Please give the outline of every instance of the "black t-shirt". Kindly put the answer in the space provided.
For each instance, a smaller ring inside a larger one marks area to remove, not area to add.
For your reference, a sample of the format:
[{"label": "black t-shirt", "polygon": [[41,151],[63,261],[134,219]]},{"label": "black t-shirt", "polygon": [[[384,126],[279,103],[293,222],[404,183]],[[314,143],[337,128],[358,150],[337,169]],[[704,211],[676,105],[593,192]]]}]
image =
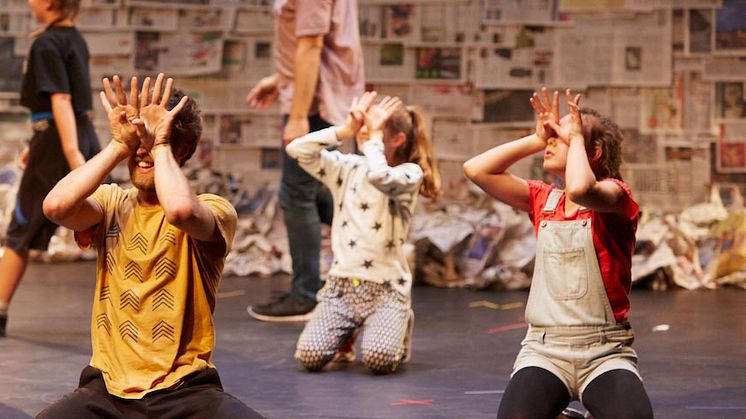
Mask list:
[{"label": "black t-shirt", "polygon": [[51,105],[50,94],[55,93],[65,93],[70,94],[74,111],[78,113],[92,109],[92,101],[89,71],[89,54],[87,46],[81,34],[75,27],[67,26],[52,26],[46,30],[33,41],[28,57],[21,89],[21,104],[30,109],[32,113],[45,112],[51,112]]}]

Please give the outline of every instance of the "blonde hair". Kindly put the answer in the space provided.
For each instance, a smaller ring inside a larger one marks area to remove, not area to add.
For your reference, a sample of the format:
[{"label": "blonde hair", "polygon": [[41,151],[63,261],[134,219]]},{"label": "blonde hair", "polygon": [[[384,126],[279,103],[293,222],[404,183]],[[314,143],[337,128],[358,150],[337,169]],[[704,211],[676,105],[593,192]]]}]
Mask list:
[{"label": "blonde hair", "polygon": [[419,189],[420,194],[430,198],[437,198],[441,193],[441,178],[433,152],[433,147],[429,132],[427,128],[423,111],[419,107],[407,106],[402,106],[385,122],[384,131],[387,135],[392,136],[400,132],[405,134],[407,141],[394,152],[395,157],[401,161],[414,163],[419,165],[423,172],[423,181]]},{"label": "blonde hair", "polygon": [[595,147],[599,147],[602,151],[600,159],[592,167],[595,175],[600,179],[607,178],[611,178],[623,180],[621,175],[622,155],[622,144],[624,137],[618,125],[607,117],[602,115],[596,110],[589,108],[581,108],[581,116],[585,133],[586,150],[592,152]]}]

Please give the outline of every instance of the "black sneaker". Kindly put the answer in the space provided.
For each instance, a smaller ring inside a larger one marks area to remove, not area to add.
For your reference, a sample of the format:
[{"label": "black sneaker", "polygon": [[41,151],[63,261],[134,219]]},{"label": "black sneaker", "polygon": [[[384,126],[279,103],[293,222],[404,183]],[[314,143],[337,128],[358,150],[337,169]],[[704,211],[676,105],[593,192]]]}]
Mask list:
[{"label": "black sneaker", "polygon": [[254,306],[248,306],[247,311],[250,316],[260,321],[277,322],[303,322],[308,321],[311,317],[316,304],[310,304],[300,300],[291,294],[285,294],[277,299],[268,303]]},{"label": "black sneaker", "polygon": [[8,317],[7,314],[4,314],[0,315],[0,337],[5,337],[6,335],[6,326]]}]

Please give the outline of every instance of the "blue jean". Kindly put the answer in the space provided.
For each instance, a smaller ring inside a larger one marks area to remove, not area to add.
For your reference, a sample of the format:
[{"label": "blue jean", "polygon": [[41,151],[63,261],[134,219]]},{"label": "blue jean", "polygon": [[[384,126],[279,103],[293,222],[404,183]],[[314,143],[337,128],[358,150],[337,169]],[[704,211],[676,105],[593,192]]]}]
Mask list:
[{"label": "blue jean", "polygon": [[[281,146],[282,168],[279,196],[279,202],[283,211],[292,262],[292,277],[290,293],[304,302],[315,303],[317,291],[321,288],[320,267],[321,223],[331,224],[334,209],[332,196],[328,189],[299,166],[295,160],[288,157],[283,146]],[[317,115],[309,116],[309,124],[311,132],[332,126]],[[283,128],[287,122],[287,115],[283,115]]]}]

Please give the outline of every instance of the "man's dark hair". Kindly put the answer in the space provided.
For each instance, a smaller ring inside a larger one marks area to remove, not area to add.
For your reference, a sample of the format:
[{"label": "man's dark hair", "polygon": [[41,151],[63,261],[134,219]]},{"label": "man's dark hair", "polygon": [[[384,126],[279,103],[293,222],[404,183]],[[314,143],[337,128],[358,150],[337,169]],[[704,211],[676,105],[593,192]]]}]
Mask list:
[{"label": "man's dark hair", "polygon": [[[171,134],[169,140],[174,156],[180,158],[179,165],[182,166],[190,159],[196,150],[199,141],[201,137],[202,129],[201,112],[196,102],[190,98],[182,110],[174,117]],[[181,99],[185,95],[183,91],[179,89],[175,89],[172,93],[167,106],[169,110],[178,104]]]}]

